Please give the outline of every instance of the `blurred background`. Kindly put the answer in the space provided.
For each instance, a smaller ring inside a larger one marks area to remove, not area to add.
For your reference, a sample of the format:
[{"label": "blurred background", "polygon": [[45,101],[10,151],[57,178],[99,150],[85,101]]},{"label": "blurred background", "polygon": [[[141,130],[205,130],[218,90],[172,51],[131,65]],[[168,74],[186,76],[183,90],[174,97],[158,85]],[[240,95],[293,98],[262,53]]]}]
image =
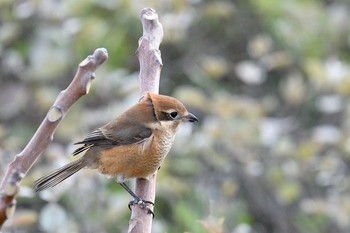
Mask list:
[{"label": "blurred background", "polygon": [[36,163],[23,181],[15,215],[6,225],[2,232],[126,232],[130,215],[127,204],[131,197],[116,183],[92,171],[82,171],[51,190],[37,194],[33,190],[35,179],[72,160],[73,142],[81,140],[92,130],[102,125],[134,104],[139,99],[138,62],[135,52],[142,29],[138,14],[146,5],[155,8],[163,25],[165,37],[161,47],[164,68],[161,76],[160,93],[177,97],[200,119],[200,124],[186,124],[181,127],[173,148],[158,173],[155,213],[152,232],[281,233],[337,233],[350,232],[350,6],[349,0],[234,0],[230,1],[182,0],[153,1],[83,0],[12,1],[1,0],[0,8],[0,177],[14,156],[21,151],[30,139],[58,94],[71,82],[80,61],[100,46],[108,49],[109,59],[97,72],[90,93],[77,102],[57,129],[53,142]]}]

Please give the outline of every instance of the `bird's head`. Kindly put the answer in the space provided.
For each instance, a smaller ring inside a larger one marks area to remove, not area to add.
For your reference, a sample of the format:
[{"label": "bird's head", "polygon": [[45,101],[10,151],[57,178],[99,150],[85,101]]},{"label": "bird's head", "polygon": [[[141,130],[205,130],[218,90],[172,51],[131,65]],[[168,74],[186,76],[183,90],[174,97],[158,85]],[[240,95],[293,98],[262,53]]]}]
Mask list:
[{"label": "bird's head", "polygon": [[168,96],[155,94],[150,92],[144,92],[144,100],[148,100],[153,109],[153,113],[157,120],[164,127],[166,127],[175,131],[179,125],[183,122],[198,122],[197,117],[191,113],[189,113],[184,105],[180,101],[175,98]]}]

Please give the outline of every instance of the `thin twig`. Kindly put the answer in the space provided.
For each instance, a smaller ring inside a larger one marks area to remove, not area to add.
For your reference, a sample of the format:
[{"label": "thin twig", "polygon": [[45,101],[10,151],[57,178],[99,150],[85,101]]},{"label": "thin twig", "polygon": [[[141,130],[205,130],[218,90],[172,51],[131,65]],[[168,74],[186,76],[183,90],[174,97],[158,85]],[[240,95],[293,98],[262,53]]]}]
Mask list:
[{"label": "thin twig", "polygon": [[103,48],[95,49],[95,52],[80,63],[76,74],[69,86],[58,95],[55,102],[49,110],[45,118],[31,139],[22,152],[15,156],[14,161],[10,163],[5,174],[0,186],[0,229],[4,222],[14,213],[15,201],[14,199],[19,190],[19,184],[22,179],[49,144],[52,141],[55,130],[70,108],[79,98],[88,93],[91,83],[95,76],[94,72],[101,64],[105,62],[108,57],[107,50]]}]

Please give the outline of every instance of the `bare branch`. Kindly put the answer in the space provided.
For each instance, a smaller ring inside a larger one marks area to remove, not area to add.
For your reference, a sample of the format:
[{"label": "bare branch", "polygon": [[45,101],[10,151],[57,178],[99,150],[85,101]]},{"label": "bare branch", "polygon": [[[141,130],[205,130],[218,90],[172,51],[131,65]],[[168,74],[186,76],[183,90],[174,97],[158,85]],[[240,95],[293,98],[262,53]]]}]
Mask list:
[{"label": "bare branch", "polygon": [[[155,93],[159,93],[159,87],[160,73],[163,66],[159,49],[160,44],[163,38],[163,29],[161,24],[158,19],[158,16],[155,10],[151,8],[144,8],[141,12],[140,18],[143,26],[143,35],[139,41],[139,46],[136,52],[140,65],[140,88],[141,94],[146,91],[150,91]],[[137,205],[133,205],[132,214],[130,219],[128,232],[133,233],[138,233],[142,232],[147,233],[151,233],[152,221],[152,216],[142,209]],[[135,191],[138,196],[145,200],[154,202],[155,198],[156,178],[156,172],[150,180],[140,179],[136,179],[136,186]]]},{"label": "bare branch", "polygon": [[55,130],[70,108],[80,97],[88,93],[91,82],[94,78],[94,72],[101,64],[105,62],[108,57],[107,50],[103,48],[95,49],[95,52],[80,63],[76,74],[69,86],[58,95],[55,102],[48,112],[45,118],[30,141],[23,150],[22,152],[15,156],[14,161],[10,163],[0,186],[0,228],[14,211],[15,205],[15,201],[14,199],[19,189],[19,183],[41,154],[47,147],[52,140]]},{"label": "bare branch", "polygon": [[150,8],[144,8],[141,12],[140,18],[143,26],[143,36],[139,40],[139,46],[136,52],[139,60],[140,66],[140,88],[141,94],[146,91],[150,91],[155,93],[159,93],[159,86],[160,74],[163,64],[162,65],[161,54],[159,48],[161,42],[163,38],[163,29],[161,24],[158,19],[158,16],[154,9]]},{"label": "bare branch", "polygon": [[13,170],[5,187],[3,191],[1,196],[0,207],[0,220],[3,222],[14,214],[16,206],[16,203],[14,199],[15,195],[18,193],[19,189],[19,183],[22,178],[23,178],[23,174],[19,173],[18,170]]}]

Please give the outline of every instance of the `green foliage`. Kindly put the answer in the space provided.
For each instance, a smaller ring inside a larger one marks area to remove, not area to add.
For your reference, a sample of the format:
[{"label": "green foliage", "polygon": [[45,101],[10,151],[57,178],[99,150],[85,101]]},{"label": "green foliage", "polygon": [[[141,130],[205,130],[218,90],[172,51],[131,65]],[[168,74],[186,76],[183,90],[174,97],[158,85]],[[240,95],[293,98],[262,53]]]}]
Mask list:
[{"label": "green foliage", "polygon": [[314,214],[302,214],[296,218],[296,223],[300,228],[301,231],[304,232],[316,233],[321,232],[327,232],[328,225],[329,223],[329,219],[324,214],[320,213],[316,213]]},{"label": "green foliage", "polygon": [[183,200],[175,206],[174,215],[174,219],[177,226],[173,229],[172,229],[168,232],[183,232],[187,231],[192,232],[203,232],[203,227],[199,224],[198,220],[203,210],[197,209],[192,206],[194,205],[188,205],[188,201],[184,202]]}]

